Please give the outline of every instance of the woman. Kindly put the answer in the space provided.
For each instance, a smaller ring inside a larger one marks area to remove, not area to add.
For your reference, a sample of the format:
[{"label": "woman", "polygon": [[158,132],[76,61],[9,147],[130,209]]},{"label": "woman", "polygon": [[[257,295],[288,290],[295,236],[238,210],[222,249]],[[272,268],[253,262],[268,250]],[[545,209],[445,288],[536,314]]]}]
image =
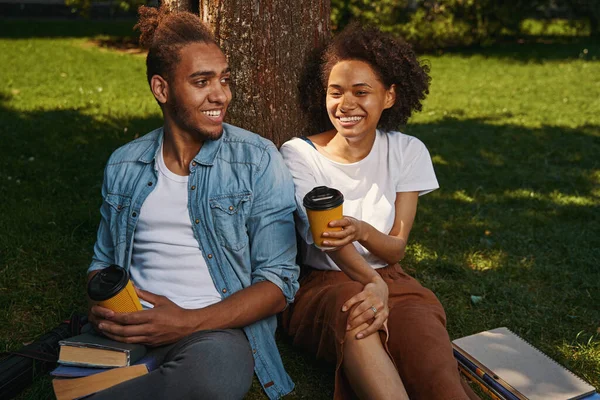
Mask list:
[{"label": "woman", "polygon": [[[321,78],[326,90],[326,110],[334,129],[305,138],[293,139],[282,146],[281,153],[294,178],[298,208],[297,228],[301,237],[302,264],[308,269],[294,303],[284,314],[284,327],[298,345],[336,364],[335,398],[444,400],[477,398],[459,376],[445,324],[445,312],[434,294],[405,273],[400,266],[417,208],[418,197],[438,188],[430,156],[424,144],[415,138],[392,130],[405,124],[413,111],[420,111],[429,86],[428,67],[421,65],[408,45],[377,30],[351,25],[335,38],[325,50],[321,65]],[[328,186],[340,190],[344,196],[344,218],[330,222],[329,227],[342,227],[341,231],[325,232],[323,246],[333,249],[325,252],[314,245],[302,199],[315,186]]]}]

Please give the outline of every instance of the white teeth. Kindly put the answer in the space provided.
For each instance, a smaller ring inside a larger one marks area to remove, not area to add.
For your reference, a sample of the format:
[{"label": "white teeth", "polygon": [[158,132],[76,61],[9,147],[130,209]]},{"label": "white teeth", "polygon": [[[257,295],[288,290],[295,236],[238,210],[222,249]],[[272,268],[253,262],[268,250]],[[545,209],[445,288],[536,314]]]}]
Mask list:
[{"label": "white teeth", "polygon": [[202,113],[210,117],[219,117],[221,115],[221,111],[219,110],[215,110],[217,111],[202,111]]},{"label": "white teeth", "polygon": [[364,117],[360,116],[354,116],[350,117],[341,117],[339,118],[341,122],[354,122],[359,121]]}]

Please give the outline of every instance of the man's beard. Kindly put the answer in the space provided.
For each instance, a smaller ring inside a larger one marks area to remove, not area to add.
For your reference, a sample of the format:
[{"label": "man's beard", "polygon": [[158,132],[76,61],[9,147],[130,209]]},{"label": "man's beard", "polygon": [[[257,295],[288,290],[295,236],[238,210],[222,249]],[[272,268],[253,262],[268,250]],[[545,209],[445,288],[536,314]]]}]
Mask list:
[{"label": "man's beard", "polygon": [[180,107],[177,98],[172,93],[169,98],[171,100],[166,104],[172,118],[179,128],[186,132],[203,141],[213,140],[217,140],[223,135],[223,129],[216,133],[205,130],[197,126],[193,122],[194,120],[191,109]]}]

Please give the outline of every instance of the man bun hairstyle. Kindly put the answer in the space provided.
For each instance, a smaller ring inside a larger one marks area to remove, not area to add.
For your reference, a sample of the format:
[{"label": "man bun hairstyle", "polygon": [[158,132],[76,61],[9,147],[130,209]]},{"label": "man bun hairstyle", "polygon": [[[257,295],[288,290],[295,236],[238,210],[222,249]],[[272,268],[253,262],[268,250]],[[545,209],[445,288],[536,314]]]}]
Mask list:
[{"label": "man bun hairstyle", "polygon": [[397,130],[402,126],[406,124],[413,111],[421,111],[423,101],[429,92],[430,77],[429,73],[430,69],[428,65],[420,63],[410,45],[401,39],[385,33],[374,27],[362,27],[357,23],[353,23],[348,26],[329,43],[323,55],[321,67],[321,79],[323,87],[327,86],[330,73],[333,67],[341,61],[350,60],[356,60],[368,63],[388,90],[395,83],[396,102],[392,107],[383,111],[378,126],[382,130],[386,131]]},{"label": "man bun hairstyle", "polygon": [[194,43],[216,44],[216,40],[210,28],[197,16],[191,13],[183,11],[171,11],[164,2],[159,8],[140,6],[138,10],[139,19],[134,28],[140,30],[140,45],[149,51],[146,59],[147,77],[149,84],[153,75],[159,75],[167,80],[171,77],[176,64],[180,60],[179,53],[184,46]]}]

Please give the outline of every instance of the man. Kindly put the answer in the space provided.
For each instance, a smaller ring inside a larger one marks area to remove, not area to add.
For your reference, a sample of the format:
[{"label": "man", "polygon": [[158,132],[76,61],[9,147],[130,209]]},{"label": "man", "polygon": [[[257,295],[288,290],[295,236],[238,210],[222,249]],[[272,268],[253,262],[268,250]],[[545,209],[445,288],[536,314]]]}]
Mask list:
[{"label": "man", "polygon": [[143,304],[148,308],[139,312],[118,314],[96,305],[90,309],[90,320],[100,332],[118,341],[147,344],[164,359],[160,368],[146,375],[123,383],[93,395],[98,399],[135,398],[167,398],[240,399],[248,392],[254,371],[270,399],[278,398],[293,390],[293,384],[283,367],[275,342],[276,315],[292,300],[298,288],[293,212],[295,208],[292,180],[274,145],[259,136],[223,123],[231,96],[229,66],[208,28],[194,14],[140,7],[141,44],[149,48],[147,59],[147,75],[151,90],[163,113],[164,126],[122,147],[113,153],[106,166],[102,194],[101,221],[88,278],[109,264],[118,264],[129,270]]}]

